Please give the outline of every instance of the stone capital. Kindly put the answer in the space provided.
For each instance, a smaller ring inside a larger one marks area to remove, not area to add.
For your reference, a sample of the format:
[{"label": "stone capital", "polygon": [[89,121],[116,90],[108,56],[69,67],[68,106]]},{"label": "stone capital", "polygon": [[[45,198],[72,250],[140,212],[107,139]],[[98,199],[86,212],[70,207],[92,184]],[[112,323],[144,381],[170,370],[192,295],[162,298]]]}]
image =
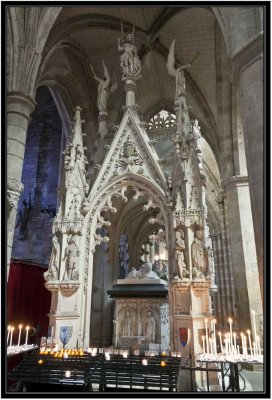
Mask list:
[{"label": "stone capital", "polygon": [[225,179],[221,181],[221,185],[224,189],[225,191],[230,190],[235,186],[236,187],[244,186],[248,186],[248,176],[245,176],[237,175]]},{"label": "stone capital", "polygon": [[13,193],[18,194],[19,197],[24,188],[24,186],[21,182],[14,178],[8,178],[7,185],[7,189],[8,193]]},{"label": "stone capital", "polygon": [[21,115],[28,120],[30,120],[30,116],[34,109],[36,105],[36,101],[31,97],[22,93],[18,92],[10,91],[7,95],[7,114],[12,113],[19,114]]}]

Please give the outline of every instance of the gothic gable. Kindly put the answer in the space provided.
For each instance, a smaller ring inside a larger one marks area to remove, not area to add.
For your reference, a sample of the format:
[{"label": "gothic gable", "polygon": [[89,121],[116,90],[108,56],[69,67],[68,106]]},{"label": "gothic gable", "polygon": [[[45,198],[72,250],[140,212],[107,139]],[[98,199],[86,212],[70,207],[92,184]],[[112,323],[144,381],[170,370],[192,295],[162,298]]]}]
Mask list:
[{"label": "gothic gable", "polygon": [[161,167],[159,158],[143,126],[135,112],[128,108],[124,115],[121,123],[103,163],[97,177],[90,194],[91,196],[101,190],[110,182],[117,178],[127,175],[133,175],[142,176],[157,186],[159,186],[166,191],[166,177]]}]

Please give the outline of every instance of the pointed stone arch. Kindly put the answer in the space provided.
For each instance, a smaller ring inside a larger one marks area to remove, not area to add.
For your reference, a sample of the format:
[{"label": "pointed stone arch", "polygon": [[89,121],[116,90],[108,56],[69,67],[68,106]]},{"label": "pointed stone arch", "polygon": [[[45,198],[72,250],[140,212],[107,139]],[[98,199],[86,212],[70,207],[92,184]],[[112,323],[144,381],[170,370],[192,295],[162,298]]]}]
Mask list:
[{"label": "pointed stone arch", "polygon": [[97,196],[90,200],[90,207],[85,220],[85,229],[83,229],[83,242],[85,243],[84,256],[84,265],[83,272],[84,276],[83,295],[83,308],[82,312],[85,317],[81,318],[81,322],[80,330],[82,328],[84,345],[88,346],[88,333],[90,329],[91,301],[94,254],[96,246],[104,242],[108,242],[110,238],[106,236],[102,237],[97,232],[98,228],[109,227],[111,223],[103,218],[102,211],[109,211],[114,213],[117,211],[112,202],[114,196],[121,197],[124,202],[127,202],[126,192],[129,187],[135,192],[132,200],[136,200],[143,195],[148,195],[146,202],[143,206],[143,212],[151,208],[159,208],[160,212],[150,223],[158,222],[166,227],[165,228],[169,251],[171,251],[173,240],[173,220],[171,217],[171,209],[167,204],[164,190],[144,177],[130,173],[117,178],[103,187]]}]

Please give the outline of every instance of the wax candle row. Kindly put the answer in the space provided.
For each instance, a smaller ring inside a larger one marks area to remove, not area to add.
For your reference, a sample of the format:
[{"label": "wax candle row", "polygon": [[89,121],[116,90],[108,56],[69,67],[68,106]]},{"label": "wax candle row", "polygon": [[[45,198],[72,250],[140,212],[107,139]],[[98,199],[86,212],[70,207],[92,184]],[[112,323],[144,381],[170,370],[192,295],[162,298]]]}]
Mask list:
[{"label": "wax candle row", "polygon": [[[7,328],[7,344],[10,348],[12,346],[13,332],[14,334],[15,327],[9,325]],[[17,345],[18,347],[20,346],[21,336],[23,326],[21,323],[18,328],[19,328],[19,332]],[[25,331],[26,331],[25,342],[25,346],[27,346],[28,342],[28,336],[30,327],[28,326],[26,326]]]}]

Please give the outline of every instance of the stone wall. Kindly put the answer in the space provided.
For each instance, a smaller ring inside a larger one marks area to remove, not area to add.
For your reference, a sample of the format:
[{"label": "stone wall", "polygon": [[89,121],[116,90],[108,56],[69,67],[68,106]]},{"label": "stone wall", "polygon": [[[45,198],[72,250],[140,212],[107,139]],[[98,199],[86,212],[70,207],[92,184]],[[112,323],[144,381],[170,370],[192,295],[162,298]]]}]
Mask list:
[{"label": "stone wall", "polygon": [[46,266],[48,262],[51,250],[51,235],[52,221],[57,205],[57,191],[59,176],[59,168],[61,148],[61,139],[62,131],[61,122],[58,113],[48,89],[43,87],[38,89],[36,99],[37,105],[32,115],[32,120],[28,130],[26,144],[22,178],[24,189],[21,195],[18,206],[16,224],[18,221],[21,207],[24,200],[28,202],[30,193],[31,203],[31,208],[29,212],[29,216],[24,238],[22,238],[19,223],[15,231],[12,252],[13,259],[29,260],[37,264]]}]

